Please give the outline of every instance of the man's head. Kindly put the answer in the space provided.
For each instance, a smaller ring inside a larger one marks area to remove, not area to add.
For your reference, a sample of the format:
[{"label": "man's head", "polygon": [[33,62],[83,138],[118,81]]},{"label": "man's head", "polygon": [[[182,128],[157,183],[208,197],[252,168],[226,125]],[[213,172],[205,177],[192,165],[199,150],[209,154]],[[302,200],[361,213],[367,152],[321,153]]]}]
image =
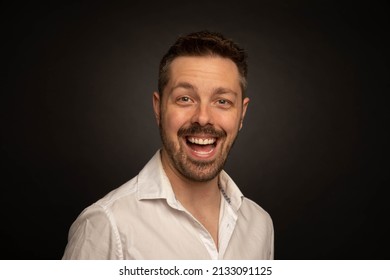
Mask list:
[{"label": "man's head", "polygon": [[188,180],[201,182],[212,180],[219,174],[225,163],[230,150],[242,125],[249,99],[243,97],[246,84],[246,78],[247,68],[245,52],[230,40],[225,39],[221,34],[202,31],[198,33],[193,33],[179,38],[164,57],[160,63],[159,93],[154,93],[153,104],[163,143],[162,155],[169,168],[178,175]]},{"label": "man's head", "polygon": [[159,70],[158,90],[160,94],[163,94],[164,89],[169,80],[170,71],[170,65],[175,58],[182,56],[192,56],[196,57],[203,56],[218,56],[232,60],[236,65],[240,75],[240,83],[243,96],[244,96],[247,85],[247,54],[244,49],[240,48],[234,41],[226,38],[221,34],[216,32],[201,31],[188,34],[189,35],[180,36],[163,57],[160,63]]}]

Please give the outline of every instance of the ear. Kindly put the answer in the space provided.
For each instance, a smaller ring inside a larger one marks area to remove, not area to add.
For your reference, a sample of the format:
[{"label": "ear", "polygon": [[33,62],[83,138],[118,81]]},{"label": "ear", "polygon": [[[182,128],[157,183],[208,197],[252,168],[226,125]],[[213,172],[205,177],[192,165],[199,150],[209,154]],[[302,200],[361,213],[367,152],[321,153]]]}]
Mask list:
[{"label": "ear", "polygon": [[246,112],[250,99],[247,96],[245,99],[244,97],[243,104],[242,109],[243,107],[241,118],[239,130],[241,130],[242,126],[243,126],[243,122]]},{"label": "ear", "polygon": [[160,96],[158,92],[154,92],[153,95],[153,107],[156,120],[158,125],[160,125],[160,107],[161,109],[160,103],[161,101]]}]

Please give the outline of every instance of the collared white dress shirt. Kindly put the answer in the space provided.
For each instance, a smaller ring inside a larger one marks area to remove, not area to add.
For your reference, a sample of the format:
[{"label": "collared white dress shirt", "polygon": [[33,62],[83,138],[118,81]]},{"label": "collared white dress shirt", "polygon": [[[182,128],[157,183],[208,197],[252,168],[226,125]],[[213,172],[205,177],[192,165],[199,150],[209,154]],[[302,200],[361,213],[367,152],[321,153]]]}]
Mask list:
[{"label": "collared white dress shirt", "polygon": [[220,174],[220,186],[222,194],[218,238],[219,248],[217,248],[210,234],[176,199],[170,183],[163,169],[159,152],[158,151],[137,176],[87,208],[80,214],[69,230],[68,242],[62,259],[139,259],[143,260],[154,259],[273,259],[273,241],[274,237],[272,220],[266,211],[252,201],[244,197],[234,182],[223,170]]}]

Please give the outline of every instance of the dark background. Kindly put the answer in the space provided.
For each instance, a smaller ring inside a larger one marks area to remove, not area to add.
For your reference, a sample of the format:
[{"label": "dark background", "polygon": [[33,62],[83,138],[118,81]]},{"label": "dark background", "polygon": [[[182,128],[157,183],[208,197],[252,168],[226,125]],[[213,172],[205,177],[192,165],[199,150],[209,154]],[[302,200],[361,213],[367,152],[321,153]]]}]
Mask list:
[{"label": "dark background", "polygon": [[66,1],[49,4],[29,3],[1,4],[2,41],[1,124],[1,228],[0,259],[58,259],[62,257],[70,225],[83,209],[107,193],[135,176],[161,145],[152,110],[152,93],[157,87],[157,71],[159,60],[178,35],[202,29],[218,31],[235,40],[249,51],[249,82],[248,95],[251,99],[243,129],[229,159],[226,169],[246,196],[260,204],[273,218],[275,229],[275,258],[280,259],[387,259],[389,250],[388,207],[387,189],[389,185],[388,143],[389,113],[386,97],[389,93],[388,12],[384,2],[302,1],[163,1],[159,4],[141,1],[71,3]]}]

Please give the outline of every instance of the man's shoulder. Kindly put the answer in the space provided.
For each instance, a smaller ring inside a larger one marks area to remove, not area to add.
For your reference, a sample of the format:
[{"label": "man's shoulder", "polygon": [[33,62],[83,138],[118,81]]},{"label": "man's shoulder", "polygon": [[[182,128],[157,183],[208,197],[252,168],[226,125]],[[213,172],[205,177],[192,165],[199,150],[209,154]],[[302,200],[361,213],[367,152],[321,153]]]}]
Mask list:
[{"label": "man's shoulder", "polygon": [[262,207],[252,200],[244,196],[240,210],[241,211],[243,215],[248,217],[248,219],[258,219],[265,220],[268,222],[272,223],[271,217],[270,216],[268,212],[262,208]]},{"label": "man's shoulder", "polygon": [[135,177],[118,187],[112,190],[103,197],[94,203],[94,205],[99,206],[103,208],[108,208],[113,207],[113,205],[124,202],[125,204],[129,200],[131,200],[136,199],[137,193],[137,184],[138,176],[135,176]]},{"label": "man's shoulder", "polygon": [[137,200],[137,186],[136,182],[138,177],[134,177],[134,178],[113,190],[100,199],[94,203],[86,207],[79,215],[72,225],[70,232],[72,233],[79,228],[81,224],[84,224],[88,221],[96,227],[96,225],[103,226],[111,222],[113,217],[116,216],[124,211],[128,211],[127,207],[134,204],[133,202]]},{"label": "man's shoulder", "polygon": [[82,211],[81,216],[84,216],[88,214],[94,213],[94,215],[114,215],[133,210],[146,195],[145,194],[153,193],[154,189],[159,189],[159,181],[155,178],[159,178],[159,159],[159,152],[156,153],[137,175],[123,184],[107,193],[106,195],[87,207]]}]

